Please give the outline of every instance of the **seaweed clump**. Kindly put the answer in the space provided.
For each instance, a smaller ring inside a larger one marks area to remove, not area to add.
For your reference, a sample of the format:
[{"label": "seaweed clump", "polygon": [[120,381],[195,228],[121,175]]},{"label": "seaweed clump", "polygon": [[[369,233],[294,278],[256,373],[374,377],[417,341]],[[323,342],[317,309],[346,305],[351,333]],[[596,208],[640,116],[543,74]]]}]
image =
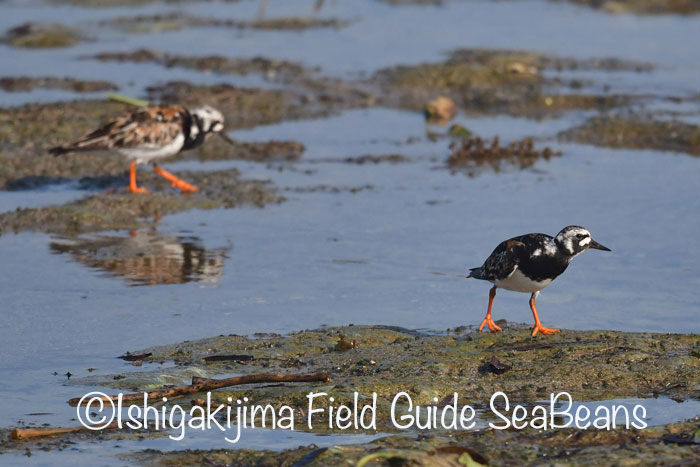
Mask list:
[{"label": "seaweed clump", "polygon": [[448,159],[448,166],[454,169],[458,168],[469,170],[469,175],[474,175],[473,170],[483,166],[490,166],[496,171],[502,170],[504,164],[518,166],[522,169],[531,166],[540,159],[548,160],[554,156],[560,156],[562,152],[546,147],[540,150],[535,149],[533,140],[529,138],[513,141],[506,145],[501,145],[498,135],[489,141],[477,136],[464,138],[460,142],[456,142],[451,145],[452,152]]}]

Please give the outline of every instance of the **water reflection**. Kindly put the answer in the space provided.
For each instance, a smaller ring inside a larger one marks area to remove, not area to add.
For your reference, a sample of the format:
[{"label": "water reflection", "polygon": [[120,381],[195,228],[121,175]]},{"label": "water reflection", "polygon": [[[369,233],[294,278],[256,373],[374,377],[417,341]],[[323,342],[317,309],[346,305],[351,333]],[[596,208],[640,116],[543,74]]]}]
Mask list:
[{"label": "water reflection", "polygon": [[167,235],[153,229],[149,230],[132,230],[125,234],[77,236],[55,238],[50,245],[51,251],[58,254],[69,253],[72,258],[88,267],[102,270],[106,275],[114,276],[136,285],[150,285],[179,284],[189,282],[199,282],[216,283],[222,274],[224,262],[228,248],[206,249],[198,237]]}]

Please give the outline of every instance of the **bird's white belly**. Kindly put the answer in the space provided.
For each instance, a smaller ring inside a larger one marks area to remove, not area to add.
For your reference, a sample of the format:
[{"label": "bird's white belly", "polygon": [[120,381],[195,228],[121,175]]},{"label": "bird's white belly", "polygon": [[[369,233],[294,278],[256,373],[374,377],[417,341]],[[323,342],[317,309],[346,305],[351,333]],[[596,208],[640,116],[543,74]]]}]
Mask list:
[{"label": "bird's white belly", "polygon": [[150,147],[146,146],[130,148],[125,148],[119,149],[119,152],[126,156],[129,160],[133,160],[139,163],[146,163],[152,160],[164,158],[172,156],[178,153],[182,148],[186,139],[183,134],[179,134],[172,142],[164,146],[160,146],[154,145]]},{"label": "bird's white belly", "polygon": [[497,280],[493,281],[494,285],[500,288],[513,291],[532,293],[537,292],[543,289],[551,283],[553,279],[548,279],[541,281],[535,281],[526,277],[517,267],[514,272],[508,277],[502,280]]}]

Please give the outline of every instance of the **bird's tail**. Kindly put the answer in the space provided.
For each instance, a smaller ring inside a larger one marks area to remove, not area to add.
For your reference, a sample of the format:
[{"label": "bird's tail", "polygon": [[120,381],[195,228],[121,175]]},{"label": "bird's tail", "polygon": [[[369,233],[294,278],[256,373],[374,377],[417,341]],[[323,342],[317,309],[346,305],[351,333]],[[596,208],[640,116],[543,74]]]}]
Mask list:
[{"label": "bird's tail", "polygon": [[480,279],[482,278],[482,274],[481,267],[476,267],[478,268],[470,268],[470,272],[467,278],[473,278]]},{"label": "bird's tail", "polygon": [[54,156],[60,156],[66,154],[67,154],[73,151],[73,149],[68,147],[62,146],[55,146],[57,147],[53,147],[48,150],[49,154],[53,155]]}]

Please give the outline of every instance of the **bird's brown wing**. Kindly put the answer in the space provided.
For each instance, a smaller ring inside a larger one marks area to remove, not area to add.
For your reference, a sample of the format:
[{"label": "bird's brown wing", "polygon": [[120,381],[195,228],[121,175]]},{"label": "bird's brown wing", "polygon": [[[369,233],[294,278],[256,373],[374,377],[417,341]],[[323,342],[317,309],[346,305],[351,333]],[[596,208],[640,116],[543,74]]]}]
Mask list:
[{"label": "bird's brown wing", "polygon": [[187,112],[182,106],[172,105],[174,106],[162,106],[146,107],[119,118],[99,128],[67,146],[52,148],[50,152],[57,155],[75,151],[102,150],[125,148],[155,148],[167,145],[177,138],[182,131],[184,118]]}]

